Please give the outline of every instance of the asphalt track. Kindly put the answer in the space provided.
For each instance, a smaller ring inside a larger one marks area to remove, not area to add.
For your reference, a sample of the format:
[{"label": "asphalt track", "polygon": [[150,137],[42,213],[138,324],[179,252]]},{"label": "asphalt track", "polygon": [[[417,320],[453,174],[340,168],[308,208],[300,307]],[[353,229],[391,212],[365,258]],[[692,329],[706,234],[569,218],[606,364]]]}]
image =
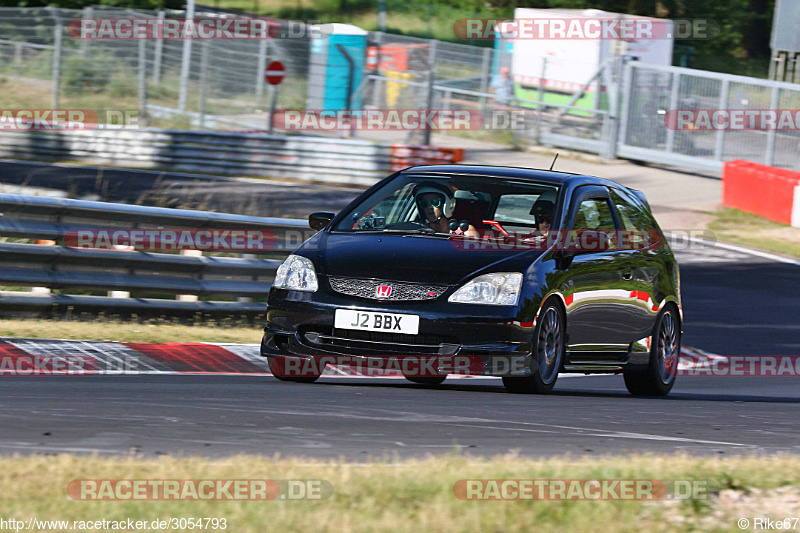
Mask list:
[{"label": "asphalt track", "polygon": [[[239,453],[274,454],[362,460],[455,452],[486,456],[517,450],[521,455],[540,456],[568,453],[579,455],[685,451],[708,454],[800,452],[800,379],[789,377],[680,377],[670,397],[657,400],[628,396],[620,376],[560,377],[554,394],[541,396],[507,394],[498,379],[452,379],[435,388],[412,384],[401,379],[325,378],[312,385],[286,383],[264,376],[179,375],[98,376],[0,377],[0,454],[35,453],[164,454],[222,456]],[[676,251],[681,266],[686,345],[722,355],[800,355],[800,266],[724,248],[707,247]],[[296,217],[318,205],[319,191],[306,195],[304,186],[267,185],[257,184],[266,214],[277,190]],[[64,175],[64,168],[24,163],[27,176],[40,176],[40,181],[21,178],[23,167],[0,162],[0,181],[48,187],[49,181]],[[125,191],[131,201],[155,186],[151,172],[131,182],[130,173],[112,177],[106,169],[107,191]],[[181,185],[170,186],[176,198],[190,198],[206,188],[219,194],[219,183],[203,183],[191,176]],[[77,168],[71,182],[96,195],[97,172]],[[330,208],[342,206],[355,192],[343,189],[336,192]],[[243,192],[239,188],[216,206],[221,209]],[[115,186],[124,179],[129,187]]]},{"label": "asphalt track", "polygon": [[[266,376],[176,376],[128,375],[77,377],[0,377],[0,453],[35,453],[164,454],[222,456],[238,453],[273,454],[366,460],[458,452],[486,456],[515,450],[527,456],[612,454],[685,451],[708,454],[800,452],[800,424],[797,416],[800,393],[797,377],[681,377],[669,397],[660,400],[628,396],[620,376],[562,377],[554,394],[543,396],[509,395],[497,379],[469,378],[451,380],[436,388],[412,384],[401,379],[325,378],[312,385],[285,383]],[[727,355],[792,355],[800,349],[798,267],[721,248],[680,253],[685,317],[685,344]]]}]

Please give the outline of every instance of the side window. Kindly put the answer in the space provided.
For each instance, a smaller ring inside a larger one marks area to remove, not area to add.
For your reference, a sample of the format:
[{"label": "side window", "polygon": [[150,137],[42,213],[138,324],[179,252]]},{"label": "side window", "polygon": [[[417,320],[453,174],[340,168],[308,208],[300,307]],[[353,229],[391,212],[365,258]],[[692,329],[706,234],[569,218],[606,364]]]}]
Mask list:
[{"label": "side window", "polygon": [[607,199],[585,199],[578,207],[575,213],[574,218],[573,229],[578,230],[599,230],[607,232],[612,232],[616,230],[610,206]]},{"label": "side window", "polygon": [[534,226],[535,222],[535,218],[530,212],[532,206],[540,195],[508,194],[500,197],[495,211],[494,218],[497,222],[513,225],[517,224]]},{"label": "side window", "polygon": [[643,244],[648,240],[649,232],[657,227],[650,214],[642,207],[630,199],[624,197],[611,189],[611,196],[615,207],[619,216],[623,229],[630,232],[631,242],[635,245]]}]

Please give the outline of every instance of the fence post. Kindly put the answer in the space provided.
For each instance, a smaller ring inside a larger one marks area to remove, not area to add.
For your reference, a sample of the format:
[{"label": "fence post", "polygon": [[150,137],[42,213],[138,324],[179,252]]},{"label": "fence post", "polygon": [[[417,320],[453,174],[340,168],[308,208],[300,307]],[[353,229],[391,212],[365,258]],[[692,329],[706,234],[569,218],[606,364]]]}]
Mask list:
[{"label": "fence post", "polygon": [[386,31],[386,9],[385,0],[378,0],[378,27],[379,31],[384,32]]},{"label": "fence post", "polygon": [[265,80],[264,75],[267,63],[267,47],[268,43],[266,38],[259,41],[259,46],[257,66],[256,87],[255,89],[256,95],[259,99],[263,97]]},{"label": "fence post", "polygon": [[[153,81],[154,85],[160,85],[160,75],[163,52],[163,32],[159,30],[155,45],[153,71]],[[158,28],[163,29],[164,25],[163,24],[165,15],[163,10],[158,10]]]},{"label": "fence post", "polygon": [[61,68],[62,38],[63,29],[60,22],[55,25],[54,32],[54,49],[52,69],[52,90],[51,109],[59,109],[60,72]]},{"label": "fence post", "polygon": [[[181,73],[178,108],[181,113],[185,112],[187,108],[188,89],[191,66],[191,60],[192,38],[188,36],[184,39],[182,54]],[[194,0],[187,0],[187,9],[185,15],[185,24],[194,24],[194,18],[195,4]]]},{"label": "fence post", "polygon": [[[667,113],[674,112],[677,110],[678,106],[680,86],[680,80],[681,74],[678,72],[672,74],[672,82],[669,106]],[[670,153],[674,151],[675,128],[672,128],[667,125],[666,140],[666,152]]]},{"label": "fence post", "polygon": [[608,136],[608,140],[604,157],[610,159],[616,158],[616,150],[620,127],[620,89],[620,81],[623,77],[624,67],[625,63],[622,56],[617,56],[611,64],[613,70],[611,76],[612,83],[609,86],[609,110],[608,117],[609,121]]},{"label": "fence post", "polygon": [[147,78],[146,59],[146,40],[140,38],[139,42],[138,57],[139,66],[138,64],[138,84],[139,106],[140,120],[145,120],[147,116],[147,89],[146,82]]},{"label": "fence post", "polygon": [[205,129],[205,121],[208,79],[207,72],[209,52],[209,46],[210,44],[208,40],[204,40],[201,45],[201,60],[200,83],[199,110],[199,129]]},{"label": "fence post", "polygon": [[22,51],[23,43],[17,42],[14,46],[14,75],[18,77],[19,73],[20,67],[22,63]]},{"label": "fence post", "polygon": [[[428,71],[426,106],[426,110],[430,110],[432,108],[434,96],[435,70],[435,66],[437,42],[436,40],[431,40],[429,44]],[[426,122],[426,127],[423,136],[423,145],[429,145],[431,141],[431,133],[430,124]]]},{"label": "fence post", "polygon": [[[382,92],[385,86],[385,81],[373,78],[372,95],[372,106],[376,109],[380,107],[382,98]],[[380,74],[381,46],[383,33],[379,31],[373,33],[376,52],[375,67],[370,74],[378,75]]]},{"label": "fence post", "polygon": [[487,99],[485,95],[488,93],[491,75],[491,60],[493,49],[484,47],[482,57],[482,67],[480,91],[484,95],[480,97],[480,107],[483,114],[486,114]]},{"label": "fence post", "polygon": [[[81,59],[86,60],[87,58],[89,42],[89,39],[81,39],[80,51]],[[91,19],[93,16],[93,6],[88,6],[83,8],[83,19]]]},{"label": "fence post", "polygon": [[620,114],[619,127],[617,131],[616,137],[608,141],[614,143],[616,147],[620,142],[627,143],[628,124],[629,120],[632,87],[633,73],[633,62],[627,62],[623,61],[622,66],[622,74],[619,79],[621,80],[621,95],[620,100],[622,108]]},{"label": "fence post", "polygon": [[[714,154],[714,160],[722,161],[724,144],[725,134],[724,128],[718,128],[716,136]],[[729,89],[730,83],[728,79],[723,79],[722,83],[720,99],[718,107],[720,109],[728,109]]]},{"label": "fence post", "polygon": [[[765,165],[773,165],[774,159],[776,132],[776,128],[769,129],[767,135],[767,142],[765,158]],[[777,110],[779,103],[779,94],[780,90],[777,86],[772,88],[771,94],[770,107],[771,110]]]},{"label": "fence post", "polygon": [[547,57],[546,56],[542,58],[542,67],[539,82],[537,101],[537,106],[536,141],[538,145],[541,145],[544,103],[544,87],[546,76]]}]

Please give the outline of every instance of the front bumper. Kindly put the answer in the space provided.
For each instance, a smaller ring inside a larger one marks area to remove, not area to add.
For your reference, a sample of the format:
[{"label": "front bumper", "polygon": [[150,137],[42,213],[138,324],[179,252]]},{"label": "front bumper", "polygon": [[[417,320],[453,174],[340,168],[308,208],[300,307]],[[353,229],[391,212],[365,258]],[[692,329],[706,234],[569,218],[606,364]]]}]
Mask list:
[{"label": "front bumper", "polygon": [[[274,290],[270,297],[261,349],[262,357],[297,356],[303,359],[337,361],[366,368],[398,368],[398,361],[435,359],[435,370],[441,374],[502,375],[526,375],[530,373],[530,356],[534,322],[523,322],[516,316],[517,308],[454,304],[439,301],[413,302],[357,302],[352,299],[324,293],[303,293],[294,291]],[[415,314],[420,316],[418,335],[385,334],[333,328],[335,311],[340,308],[389,313]]]}]

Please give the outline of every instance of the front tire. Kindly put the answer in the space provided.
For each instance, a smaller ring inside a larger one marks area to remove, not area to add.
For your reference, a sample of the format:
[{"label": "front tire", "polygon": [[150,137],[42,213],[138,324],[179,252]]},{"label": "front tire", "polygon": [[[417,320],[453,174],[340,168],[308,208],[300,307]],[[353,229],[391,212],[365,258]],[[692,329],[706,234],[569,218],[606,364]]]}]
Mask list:
[{"label": "front tire", "polygon": [[275,378],[281,381],[300,383],[313,383],[322,375],[315,370],[287,371],[286,358],[283,356],[272,356],[268,358],[268,363],[270,370]]},{"label": "front tire", "polygon": [[563,313],[556,303],[550,302],[543,308],[534,333],[534,339],[531,360],[531,375],[522,377],[508,376],[502,378],[505,386],[511,393],[548,393],[552,391],[555,385],[562,362],[565,345],[565,321]]},{"label": "front tire", "polygon": [[669,306],[658,319],[654,331],[648,368],[644,371],[638,372],[624,372],[624,379],[626,387],[631,394],[646,396],[667,396],[674,385],[677,373],[678,360],[680,355],[681,335],[677,312],[673,306]]}]

